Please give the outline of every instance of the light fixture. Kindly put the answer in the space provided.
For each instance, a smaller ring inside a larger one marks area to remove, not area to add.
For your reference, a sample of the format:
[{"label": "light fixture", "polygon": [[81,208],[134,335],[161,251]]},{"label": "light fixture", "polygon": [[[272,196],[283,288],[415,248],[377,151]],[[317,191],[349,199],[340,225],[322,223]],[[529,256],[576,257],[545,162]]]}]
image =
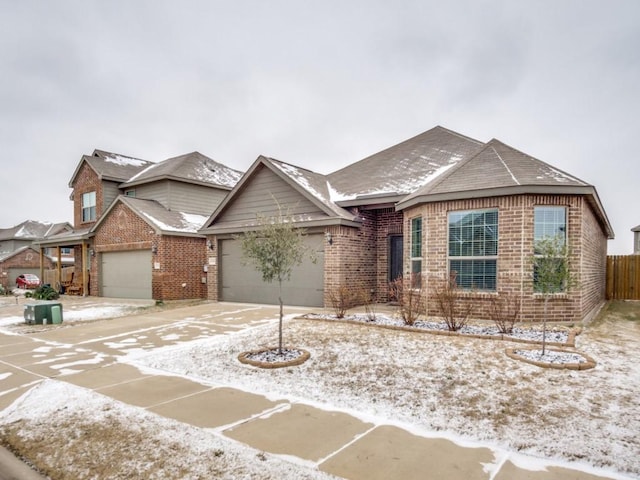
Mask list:
[{"label": "light fixture", "polygon": [[90,249],[89,252],[90,256],[93,256],[91,257],[95,256],[95,252],[94,249]]},{"label": "light fixture", "polygon": [[330,232],[326,232],[325,235],[325,237],[329,245],[332,245],[333,241],[332,236]]},{"label": "light fixture", "polygon": [[156,245],[152,245],[151,250],[153,254],[156,254],[157,252],[157,247]]},{"label": "light fixture", "polygon": [[207,239],[206,245],[209,250],[213,250],[213,244],[210,239]]}]

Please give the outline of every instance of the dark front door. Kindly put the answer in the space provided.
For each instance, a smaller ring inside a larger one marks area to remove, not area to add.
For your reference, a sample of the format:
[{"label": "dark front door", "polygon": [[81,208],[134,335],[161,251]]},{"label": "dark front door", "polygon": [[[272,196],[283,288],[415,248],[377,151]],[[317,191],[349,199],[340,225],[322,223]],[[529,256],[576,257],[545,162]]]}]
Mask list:
[{"label": "dark front door", "polygon": [[402,276],[403,264],[403,235],[394,235],[389,237],[390,241],[389,246],[389,275],[388,279],[390,282],[395,280]]}]

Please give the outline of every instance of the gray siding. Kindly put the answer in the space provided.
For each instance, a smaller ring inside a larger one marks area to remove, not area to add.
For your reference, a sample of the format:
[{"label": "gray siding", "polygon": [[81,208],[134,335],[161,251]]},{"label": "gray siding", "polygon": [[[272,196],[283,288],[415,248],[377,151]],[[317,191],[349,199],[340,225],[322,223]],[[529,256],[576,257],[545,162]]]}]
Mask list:
[{"label": "gray siding", "polygon": [[167,180],[136,186],[135,188],[136,198],[157,201],[166,208],[173,211],[206,215],[212,214],[213,212],[226,196],[229,191],[215,188]]},{"label": "gray siding", "polygon": [[104,203],[101,211],[104,212],[113,202],[117,196],[121,193],[118,187],[118,184],[113,182],[107,181],[102,181],[103,197],[103,201]]},{"label": "gray siding", "polygon": [[279,212],[274,197],[283,209],[291,215],[318,214],[322,215],[323,211],[303,196],[277,175],[265,167],[260,167],[249,181],[241,195],[236,196],[231,204],[227,208],[216,222],[217,226],[226,222],[255,222],[257,212],[267,216],[277,216]]}]

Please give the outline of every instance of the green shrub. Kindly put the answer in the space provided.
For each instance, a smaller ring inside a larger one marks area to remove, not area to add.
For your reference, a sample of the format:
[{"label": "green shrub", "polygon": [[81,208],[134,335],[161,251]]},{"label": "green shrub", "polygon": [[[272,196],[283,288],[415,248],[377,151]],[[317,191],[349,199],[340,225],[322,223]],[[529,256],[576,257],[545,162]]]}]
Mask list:
[{"label": "green shrub", "polygon": [[25,297],[31,297],[36,299],[45,300],[54,300],[59,298],[59,293],[48,284],[44,284],[35,289],[32,294],[30,291],[25,294]]}]

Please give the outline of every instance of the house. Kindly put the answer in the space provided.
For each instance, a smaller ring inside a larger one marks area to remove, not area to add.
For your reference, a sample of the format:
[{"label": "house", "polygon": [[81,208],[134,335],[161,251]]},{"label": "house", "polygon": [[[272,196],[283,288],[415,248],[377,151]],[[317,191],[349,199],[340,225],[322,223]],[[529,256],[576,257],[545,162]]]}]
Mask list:
[{"label": "house", "polygon": [[598,308],[604,300],[607,240],[614,234],[594,186],[494,139],[485,143],[439,126],[325,176],[272,158],[260,155],[199,231],[208,236],[208,298],[212,300],[277,303],[277,286],[265,286],[256,270],[242,265],[239,241],[233,236],[258,227],[255,214],[278,215],[278,205],[286,207],[298,226],[306,228],[308,246],[316,251],[316,264],[308,261],[295,270],[287,289],[285,303],[321,307],[330,305],[330,294],[343,285],[370,293],[377,302],[389,301],[389,282],[401,276],[419,277],[429,314],[438,314],[433,298],[436,287],[453,277],[465,291],[463,301],[473,303],[475,318],[489,318],[490,300],[503,291],[522,298],[522,319],[541,319],[543,302],[533,285],[534,241],[548,235],[560,235],[567,240],[580,288],[555,295],[549,306],[550,319],[580,320]]},{"label": "house", "polygon": [[634,234],[633,254],[637,255],[640,254],[640,225],[639,225],[631,229],[631,230]]},{"label": "house", "polygon": [[[56,223],[27,220],[13,227],[0,230],[0,283],[6,290],[15,287],[15,280],[18,275],[25,273],[31,273],[40,276],[40,255],[37,249],[32,247],[34,243],[60,233],[71,231],[73,227],[67,222]],[[70,251],[63,251],[58,255],[49,250],[43,250],[42,264],[49,268],[53,268],[57,264],[72,264],[73,258]]]},{"label": "house", "polygon": [[16,286],[16,279],[19,275],[28,273],[40,276],[41,271],[40,267],[42,264],[46,268],[54,268],[55,262],[49,256],[42,254],[36,249],[30,246],[23,246],[14,251],[8,252],[0,253],[0,284],[7,292]]},{"label": "house", "polygon": [[241,172],[231,169],[196,151],[156,163],[95,149],[92,155],[83,155],[69,182],[74,208],[74,230],[48,239],[39,243],[41,248],[73,248],[77,259],[74,274],[74,288],[85,295],[127,298],[142,298],[165,300],[206,297],[206,254],[205,237],[197,232],[204,222],[241,176]]}]

